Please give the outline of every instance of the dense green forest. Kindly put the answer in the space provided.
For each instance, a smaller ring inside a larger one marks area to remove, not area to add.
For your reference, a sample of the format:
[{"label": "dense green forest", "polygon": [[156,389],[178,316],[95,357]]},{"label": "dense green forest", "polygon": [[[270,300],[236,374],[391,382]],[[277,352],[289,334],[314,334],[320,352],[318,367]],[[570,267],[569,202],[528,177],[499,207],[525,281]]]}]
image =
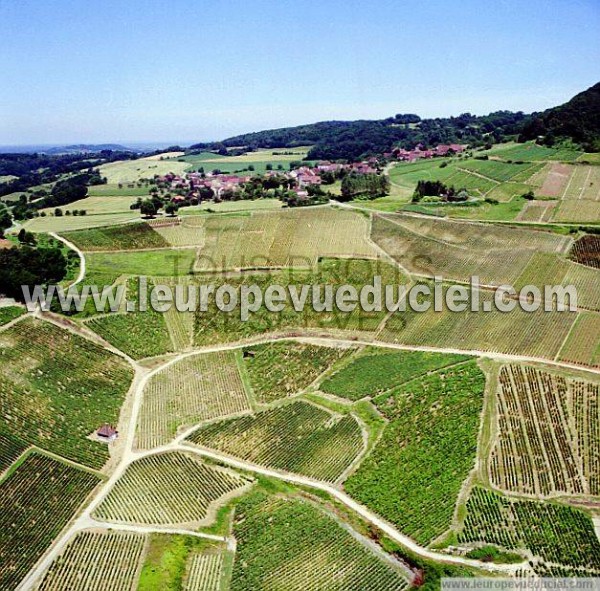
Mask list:
[{"label": "dense green forest", "polygon": [[546,145],[552,145],[557,141],[569,139],[579,144],[587,151],[600,151],[600,82],[585,91],[578,94],[569,101],[563,105],[549,109],[539,114],[534,114],[525,122],[520,139],[525,140],[536,139],[541,136]]}]

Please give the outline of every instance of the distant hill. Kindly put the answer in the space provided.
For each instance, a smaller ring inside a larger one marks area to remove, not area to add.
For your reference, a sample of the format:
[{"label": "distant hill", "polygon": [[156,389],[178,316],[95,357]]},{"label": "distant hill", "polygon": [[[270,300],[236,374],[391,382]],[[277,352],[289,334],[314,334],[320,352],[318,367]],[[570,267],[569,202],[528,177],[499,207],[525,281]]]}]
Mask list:
[{"label": "distant hill", "polygon": [[527,115],[521,112],[500,111],[484,116],[477,116],[466,113],[457,117],[425,119],[413,114],[398,115],[381,120],[327,121],[293,127],[274,129],[234,136],[218,142],[191,145],[190,150],[220,150],[237,146],[245,146],[251,149],[262,148],[280,148],[313,145],[306,159],[357,159],[366,155],[384,153],[397,146],[409,149],[420,143],[427,148],[439,144],[462,143],[475,147],[519,138],[523,141],[544,136],[546,142],[550,144],[561,138],[571,139],[591,151],[600,151],[600,83],[576,96],[567,103],[544,112]]},{"label": "distant hill", "polygon": [[246,146],[253,148],[275,148],[292,147],[309,144],[314,146],[306,158],[311,159],[355,159],[368,154],[380,154],[390,150],[394,146],[413,148],[418,142],[426,146],[434,146],[438,144],[460,143],[474,145],[483,145],[488,142],[493,143],[517,136],[526,117],[522,112],[499,111],[485,116],[477,116],[467,113],[457,117],[424,119],[412,114],[401,114],[381,120],[328,121],[294,127],[269,130],[232,137],[220,142],[191,145],[190,150],[219,149],[223,147]]},{"label": "distant hill", "polygon": [[565,104],[547,110],[538,114],[533,114],[525,124],[520,139],[524,140],[535,139],[542,136],[544,143],[551,145],[558,140],[569,139],[580,145],[587,151],[600,151],[600,82],[590,88],[578,94]]},{"label": "distant hill", "polygon": [[117,144],[76,144],[78,145],[59,146],[48,148],[43,153],[56,155],[57,154],[68,154],[91,153],[98,153],[104,151],[131,152],[137,152],[140,150],[136,150]]}]

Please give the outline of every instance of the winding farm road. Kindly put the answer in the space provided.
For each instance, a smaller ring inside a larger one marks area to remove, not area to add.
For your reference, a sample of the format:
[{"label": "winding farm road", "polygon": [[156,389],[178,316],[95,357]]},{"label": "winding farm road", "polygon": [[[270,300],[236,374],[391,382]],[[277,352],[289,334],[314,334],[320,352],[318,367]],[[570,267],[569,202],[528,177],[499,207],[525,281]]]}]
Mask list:
[{"label": "winding farm road", "polygon": [[54,232],[50,232],[49,235],[58,240],[77,253],[80,259],[80,267],[78,275],[74,282],[70,283],[70,288],[82,282],[85,277],[86,271],[86,261],[84,253],[74,244],[66,239],[59,235]]}]

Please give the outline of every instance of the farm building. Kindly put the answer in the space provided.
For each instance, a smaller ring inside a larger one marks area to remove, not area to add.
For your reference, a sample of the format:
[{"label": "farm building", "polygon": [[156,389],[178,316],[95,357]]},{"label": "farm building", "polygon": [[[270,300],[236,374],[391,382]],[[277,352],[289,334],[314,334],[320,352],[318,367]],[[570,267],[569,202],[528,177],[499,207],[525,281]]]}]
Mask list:
[{"label": "farm building", "polygon": [[99,440],[103,442],[110,443],[118,438],[118,432],[112,425],[105,424],[97,430],[96,435]]}]

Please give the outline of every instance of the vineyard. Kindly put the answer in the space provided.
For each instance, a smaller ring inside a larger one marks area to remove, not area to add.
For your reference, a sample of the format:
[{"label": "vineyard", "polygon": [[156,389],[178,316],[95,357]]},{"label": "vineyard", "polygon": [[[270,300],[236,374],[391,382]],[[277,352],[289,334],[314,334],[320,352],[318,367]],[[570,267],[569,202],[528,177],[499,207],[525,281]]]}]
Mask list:
[{"label": "vineyard", "polygon": [[[214,575],[212,571],[193,572],[194,563],[199,557],[210,556],[229,555],[221,545],[196,537],[185,535],[173,535],[158,533],[148,535],[148,543],[140,576],[136,591],[195,591],[191,584],[200,585],[201,591],[212,591],[212,587],[202,585],[214,583]],[[200,559],[198,566],[203,567],[209,566]],[[202,579],[195,579],[189,577],[194,574]],[[229,589],[225,584],[222,589]]]},{"label": "vineyard", "polygon": [[373,220],[372,239],[408,271],[427,276],[441,275],[446,279],[469,281],[472,276],[477,275],[481,284],[496,285],[513,282],[525,267],[535,252],[560,253],[568,247],[570,239],[546,232],[537,232],[496,226],[448,221],[433,221],[425,218],[399,214],[375,215]]},{"label": "vineyard", "polygon": [[47,322],[27,318],[0,334],[0,394],[3,434],[14,437],[94,468],[101,468],[108,458],[107,447],[87,438],[91,433],[104,423],[117,424],[120,408],[133,376],[131,368],[125,361],[88,340]]},{"label": "vineyard", "polygon": [[5,307],[0,307],[0,327],[3,325],[8,323],[24,314],[27,310],[25,308],[18,306],[7,306]]},{"label": "vineyard", "polygon": [[231,588],[237,591],[258,591],[270,589],[284,589],[288,591],[382,591],[400,591],[409,587],[403,567],[377,554],[317,507],[306,501],[255,494],[241,502],[237,507],[234,531],[238,544]]},{"label": "vineyard", "polygon": [[165,248],[169,247],[169,243],[147,223],[135,223],[101,227],[62,233],[65,238],[73,243],[83,251],[111,251]]},{"label": "vineyard", "polygon": [[377,258],[377,252],[368,242],[369,219],[358,213],[325,207],[316,209],[302,208],[272,212],[256,212],[251,215],[209,216],[194,221],[203,224],[205,243],[195,266],[195,270],[279,267],[314,267],[319,257],[336,257]]},{"label": "vineyard", "polygon": [[200,526],[212,521],[212,513],[221,500],[240,493],[247,488],[249,481],[227,470],[211,466],[199,460],[196,456],[175,452],[171,452],[143,458],[132,463],[97,509],[94,515],[99,519],[105,521],[161,525]]},{"label": "vineyard", "polygon": [[287,397],[296,393],[309,386],[314,380],[334,363],[348,353],[349,349],[340,349],[287,342],[275,342],[244,349],[244,365],[249,377],[253,392],[258,403],[266,404],[278,399]]},{"label": "vineyard", "polygon": [[337,481],[363,449],[363,439],[360,427],[352,416],[337,417],[326,411],[311,404],[299,401],[243,417],[220,422],[201,427],[187,438],[193,443],[220,451],[266,467],[302,474],[317,479],[332,482]]},{"label": "vineyard", "polygon": [[571,259],[578,263],[598,269],[600,269],[600,236],[594,235],[585,235],[575,242],[572,248],[570,255]]},{"label": "vineyard", "polygon": [[189,560],[189,568],[186,585],[184,586],[185,591],[220,591],[223,566],[223,555],[220,553],[210,553],[206,552],[192,555]]},{"label": "vineyard", "polygon": [[477,160],[473,159],[460,164],[460,166],[468,170],[473,171],[483,176],[499,182],[504,182],[512,180],[520,181],[524,181],[528,180],[530,176],[542,168],[542,164],[520,163],[512,163],[493,160]]},{"label": "vineyard", "polygon": [[568,147],[560,147],[558,148],[542,146],[532,142],[526,142],[517,144],[510,146],[501,145],[494,147],[485,154],[506,160],[521,161],[547,161],[551,160],[568,162],[572,162],[582,155],[582,152],[576,150]]},{"label": "vineyard", "polygon": [[27,447],[27,445],[16,437],[11,435],[5,435],[0,432],[0,476],[4,473],[17,458],[24,452]]},{"label": "vineyard", "polygon": [[[431,308],[427,312],[419,313],[412,311],[394,313],[388,320],[378,338],[387,342],[409,345],[443,347],[457,349],[486,351],[553,359],[559,352],[571,328],[578,317],[578,312],[546,312],[542,309],[535,312],[526,312],[517,306],[511,313],[503,313],[493,308],[493,294],[488,291],[478,291],[482,306],[488,301],[492,311],[487,313],[451,312],[446,309],[438,313]],[[444,293],[448,286],[444,286]]]},{"label": "vineyard", "polygon": [[321,383],[319,389],[323,392],[352,400],[358,400],[364,397],[373,397],[414,378],[440,368],[467,360],[467,356],[452,355],[414,351],[387,351],[379,353],[377,349],[367,349],[348,364]]},{"label": "vineyard", "polygon": [[[149,304],[147,311],[110,313],[102,316],[85,319],[84,323],[91,329],[117,348],[135,359],[139,359],[166,354],[175,349],[167,323],[167,315],[156,311]],[[138,301],[138,277],[128,278],[126,285],[127,301]]]},{"label": "vineyard", "polygon": [[556,255],[541,253],[536,253],[516,281],[514,285],[515,289],[519,290],[526,285],[535,285],[541,290],[542,296],[544,286],[564,285],[563,286],[573,285],[577,292],[577,306],[594,310],[600,310],[600,291],[597,284],[600,280],[600,270],[577,264]]},{"label": "vineyard", "polygon": [[600,385],[573,378],[567,378],[525,366],[509,365],[501,368],[497,396],[498,438],[490,460],[490,476],[493,483],[504,490],[539,495],[548,495],[558,493],[600,495]]},{"label": "vineyard", "polygon": [[559,360],[571,363],[587,365],[593,367],[600,367],[600,344],[597,337],[600,333],[600,314],[588,312],[579,314],[575,324],[568,336],[558,355]]},{"label": "vineyard", "polygon": [[13,590],[51,544],[94,488],[99,482],[99,478],[91,473],[79,470],[40,454],[34,453],[28,456],[9,477],[0,483],[0,577],[0,590]]},{"label": "vineyard", "polygon": [[347,337],[376,331],[385,316],[385,312],[364,312],[359,305],[353,312],[343,313],[334,308],[331,312],[317,312],[313,309],[309,298],[302,312],[296,312],[287,290],[287,286],[294,286],[300,292],[299,285],[353,285],[359,290],[365,285],[373,283],[373,277],[377,275],[382,276],[382,285],[407,283],[407,279],[392,265],[378,261],[351,259],[325,259],[320,261],[316,271],[302,270],[289,270],[270,273],[246,273],[242,275],[215,278],[211,276],[210,283],[214,282],[216,288],[225,282],[234,287],[256,284],[263,292],[271,285],[281,285],[286,291],[286,308],[281,312],[273,313],[263,308],[254,314],[245,322],[240,320],[239,309],[226,313],[218,311],[214,303],[209,304],[207,312],[197,312],[195,323],[195,344],[200,346],[237,340],[276,331],[305,330],[317,333],[321,330]]},{"label": "vineyard", "polygon": [[152,377],[145,387],[138,425],[136,444],[141,449],[148,449],[168,443],[178,431],[203,421],[240,413],[252,410],[236,364],[235,354],[232,350],[212,353],[192,355],[172,364]]},{"label": "vineyard", "polygon": [[[600,543],[595,533],[591,519],[583,512],[567,506],[531,501],[511,500],[491,491],[476,487],[472,491],[467,504],[467,513],[462,531],[459,535],[459,543],[483,542],[497,545],[504,548],[525,551],[541,562],[542,574],[544,573],[544,562],[584,569],[578,576],[600,575]],[[535,559],[532,563],[535,571],[537,566]]]},{"label": "vineyard", "polygon": [[377,407],[389,421],[374,449],[343,485],[351,496],[377,513],[422,544],[428,544],[448,530],[451,524],[457,498],[463,482],[474,465],[477,448],[477,438],[485,384],[485,376],[473,361],[419,378],[375,399]]},{"label": "vineyard", "polygon": [[101,591],[129,591],[135,588],[137,568],[141,560],[146,536],[134,533],[99,531],[82,531],[71,541],[63,552],[51,565],[39,586],[37,591],[86,591],[90,590]]},{"label": "vineyard", "polygon": [[154,230],[163,237],[168,244],[175,247],[195,246],[200,247],[204,245],[206,234],[205,236],[204,222],[203,218],[196,219],[196,218],[184,217],[178,224],[154,226]]}]

